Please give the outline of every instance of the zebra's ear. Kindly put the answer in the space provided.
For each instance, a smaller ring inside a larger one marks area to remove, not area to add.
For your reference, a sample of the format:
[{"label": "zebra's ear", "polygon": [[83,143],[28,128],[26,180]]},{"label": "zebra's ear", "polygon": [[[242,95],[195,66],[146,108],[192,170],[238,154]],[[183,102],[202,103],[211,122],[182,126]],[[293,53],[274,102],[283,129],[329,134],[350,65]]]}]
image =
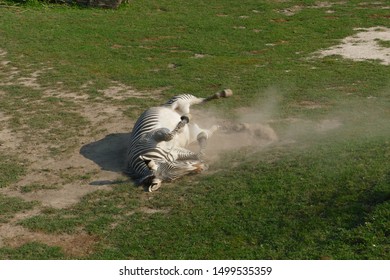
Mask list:
[{"label": "zebra's ear", "polygon": [[154,161],[154,160],[151,159],[144,156],[140,156],[140,158],[147,166],[151,171],[157,171],[158,166],[157,165]]},{"label": "zebra's ear", "polygon": [[162,181],[159,179],[155,179],[157,178],[153,179],[152,183],[151,184],[148,188],[148,191],[151,192],[158,190],[161,186]]}]

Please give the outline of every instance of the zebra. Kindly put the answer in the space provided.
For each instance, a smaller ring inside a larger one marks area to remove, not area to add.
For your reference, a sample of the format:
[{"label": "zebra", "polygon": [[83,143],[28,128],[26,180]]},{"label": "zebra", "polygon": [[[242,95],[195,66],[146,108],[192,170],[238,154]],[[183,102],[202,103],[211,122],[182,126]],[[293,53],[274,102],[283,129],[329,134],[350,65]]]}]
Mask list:
[{"label": "zebra", "polygon": [[[163,181],[172,181],[185,175],[195,173],[199,173],[207,169],[207,165],[204,160],[204,153],[208,139],[219,127],[215,125],[208,129],[202,129],[195,123],[191,121],[190,106],[203,103],[215,99],[228,97],[233,94],[229,88],[205,98],[199,98],[189,94],[184,94],[173,97],[164,104],[160,106],[150,108],[141,114],[134,126],[130,136],[129,144],[126,159],[125,171],[134,181],[138,185],[144,185],[149,192],[153,192],[160,188]],[[200,147],[198,154],[187,149],[188,145],[197,141]]]}]

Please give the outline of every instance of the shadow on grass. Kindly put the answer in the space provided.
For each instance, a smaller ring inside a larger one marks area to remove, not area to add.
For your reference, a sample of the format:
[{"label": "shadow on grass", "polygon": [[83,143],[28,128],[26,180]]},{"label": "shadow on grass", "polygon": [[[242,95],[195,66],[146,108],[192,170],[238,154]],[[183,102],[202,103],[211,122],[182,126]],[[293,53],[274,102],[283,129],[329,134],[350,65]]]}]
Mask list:
[{"label": "shadow on grass", "polygon": [[110,134],[99,140],[85,145],[81,147],[80,152],[81,155],[97,164],[101,169],[101,170],[113,172],[120,173],[127,177],[129,180],[104,180],[94,181],[89,184],[95,186],[126,184],[124,183],[132,182],[135,186],[139,186],[139,184],[131,179],[126,171],[125,166],[126,155],[128,147],[130,136],[131,133],[116,133],[114,134]]}]

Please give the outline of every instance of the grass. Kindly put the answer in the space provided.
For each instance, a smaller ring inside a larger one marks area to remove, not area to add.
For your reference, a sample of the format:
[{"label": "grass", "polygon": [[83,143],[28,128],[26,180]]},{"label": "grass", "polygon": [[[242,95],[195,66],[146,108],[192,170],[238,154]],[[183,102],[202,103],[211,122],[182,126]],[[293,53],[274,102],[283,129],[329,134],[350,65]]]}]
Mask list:
[{"label": "grass", "polygon": [[19,178],[24,174],[25,174],[25,168],[21,165],[23,164],[19,163],[17,159],[5,154],[1,154],[0,157],[0,188],[4,187],[15,181]]},{"label": "grass", "polygon": [[[168,207],[172,205],[172,196],[179,197],[181,202],[176,203],[169,215],[157,215],[149,217],[133,216],[128,222],[117,228],[111,239],[112,244],[120,258],[141,258],[147,256],[158,259],[174,258],[183,259],[314,259],[326,258],[345,259],[376,258],[386,258],[388,247],[386,239],[389,224],[385,216],[376,221],[378,214],[388,216],[388,176],[384,176],[389,165],[379,167],[369,159],[372,155],[382,151],[383,145],[380,141],[369,150],[369,158],[354,158],[357,151],[367,148],[367,144],[349,144],[346,151],[345,143],[334,146],[325,145],[304,151],[279,151],[279,159],[275,159],[275,151],[262,154],[262,158],[249,158],[247,163],[241,165],[232,173],[223,172],[203,179],[187,187],[187,182],[177,185],[186,185],[184,189],[170,189],[157,198],[157,207]],[[108,250],[98,257],[108,258],[112,252]],[[146,238],[142,238],[146,232],[153,233]],[[136,222],[143,219],[148,219],[143,223]],[[383,155],[383,161],[389,154]],[[124,242],[124,235],[129,238]]]},{"label": "grass", "polygon": [[0,248],[0,254],[5,258],[15,260],[23,260],[28,259],[43,260],[62,259],[64,256],[59,247],[51,247],[47,245],[36,242],[32,242],[21,246],[15,250],[7,248]]},{"label": "grass", "polygon": [[58,187],[54,186],[49,186],[37,184],[33,184],[29,185],[25,185],[20,187],[20,192],[24,193],[35,192],[33,191],[43,190],[47,190],[58,189]]},{"label": "grass", "polygon": [[383,47],[390,48],[390,41],[388,40],[378,40],[378,44]]},{"label": "grass", "polygon": [[[93,252],[80,258],[97,259],[388,259],[390,219],[389,79],[390,67],[373,62],[355,62],[337,57],[310,59],[312,52],[335,45],[340,39],[353,34],[356,27],[389,26],[387,10],[364,6],[365,1],[336,2],[331,8],[314,8],[316,1],[212,1],[162,1],[132,1],[115,11],[51,5],[0,7],[0,50],[6,50],[9,62],[0,74],[1,79],[14,81],[41,71],[36,81],[41,87],[35,88],[0,83],[0,109],[8,116],[7,125],[15,132],[25,135],[24,143],[43,144],[51,147],[48,155],[57,158],[80,148],[80,138],[92,123],[83,116],[83,103],[114,105],[132,120],[144,109],[175,94],[188,92],[204,97],[224,87],[232,88],[236,96],[223,102],[208,105],[225,117],[236,118],[232,110],[261,102],[275,94],[279,96],[273,124],[282,139],[293,138],[290,144],[272,146],[256,153],[246,149],[225,154],[221,161],[212,165],[209,173],[167,184],[158,193],[146,194],[129,183],[116,184],[112,190],[95,191],[83,197],[79,203],[64,209],[45,208],[37,215],[21,220],[18,224],[29,230],[52,235],[86,233],[97,240]],[[52,259],[73,258],[58,247],[32,242],[16,248],[0,247],[0,259]],[[0,174],[0,188],[7,188],[29,171],[21,163],[23,155],[9,157],[0,150]],[[114,81],[145,91],[160,89],[151,99],[130,98],[123,100],[111,100],[101,93]],[[2,195],[0,204],[5,206],[4,223],[17,213],[33,207],[29,203]],[[47,96],[45,90],[54,88],[88,96],[83,102],[58,96]],[[342,126],[329,132],[318,132],[318,121],[338,119]],[[81,178],[75,168],[62,175],[68,184]],[[22,188],[22,192],[43,191],[45,184],[32,184]],[[290,17],[280,12],[295,5],[301,5],[303,9]],[[12,67],[20,69],[11,79],[7,73]],[[321,105],[315,109],[302,106],[305,102]],[[89,172],[83,175],[87,181],[97,174]],[[334,10],[332,14],[325,13],[326,9]],[[379,42],[385,48],[387,42]]]},{"label": "grass", "polygon": [[37,203],[33,202],[26,202],[21,199],[12,197],[8,197],[3,195],[0,195],[0,223],[2,223],[6,222],[11,218],[12,218],[14,214],[18,212],[27,210],[32,209],[35,204]]}]

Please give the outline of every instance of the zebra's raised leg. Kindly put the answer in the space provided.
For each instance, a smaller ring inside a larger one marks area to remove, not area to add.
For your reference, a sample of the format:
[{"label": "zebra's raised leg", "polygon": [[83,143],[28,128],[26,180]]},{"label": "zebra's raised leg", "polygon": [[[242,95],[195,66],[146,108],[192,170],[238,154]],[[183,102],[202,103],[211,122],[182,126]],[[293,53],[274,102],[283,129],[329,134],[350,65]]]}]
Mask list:
[{"label": "zebra's raised leg", "polygon": [[165,141],[169,141],[172,140],[174,136],[182,131],[183,127],[189,123],[190,119],[190,114],[186,114],[186,115],[181,116],[181,120],[176,126],[167,136],[168,140]]},{"label": "zebra's raised leg", "polygon": [[153,141],[157,142],[158,143],[164,141],[169,141],[173,139],[175,135],[176,135],[182,131],[183,127],[187,124],[188,124],[190,117],[189,115],[185,115],[181,117],[181,120],[172,131],[168,131],[170,130],[166,128],[160,128],[153,131],[148,134],[146,138],[153,139]]},{"label": "zebra's raised leg", "polygon": [[229,97],[233,95],[233,93],[231,89],[225,89],[212,95],[204,99],[203,102],[206,102],[212,100],[221,98],[225,98]]},{"label": "zebra's raised leg", "polygon": [[199,98],[190,94],[185,94],[178,96],[177,96],[170,100],[166,103],[166,106],[170,106],[172,110],[177,111],[180,115],[185,115],[190,113],[190,106],[200,104],[216,99],[229,97],[233,95],[233,93],[231,89],[225,89],[210,96],[206,98]]},{"label": "zebra's raised leg", "polygon": [[193,123],[189,125],[190,137],[190,143],[197,141],[200,149],[198,155],[201,157],[203,157],[205,153],[205,150],[207,146],[207,141],[219,128],[219,126],[215,125],[213,126],[209,129],[204,129],[200,128],[197,124]]},{"label": "zebra's raised leg", "polygon": [[207,146],[207,134],[203,131],[197,135],[197,139],[199,146],[200,150],[199,151],[199,157],[204,157],[205,153],[205,150]]}]

